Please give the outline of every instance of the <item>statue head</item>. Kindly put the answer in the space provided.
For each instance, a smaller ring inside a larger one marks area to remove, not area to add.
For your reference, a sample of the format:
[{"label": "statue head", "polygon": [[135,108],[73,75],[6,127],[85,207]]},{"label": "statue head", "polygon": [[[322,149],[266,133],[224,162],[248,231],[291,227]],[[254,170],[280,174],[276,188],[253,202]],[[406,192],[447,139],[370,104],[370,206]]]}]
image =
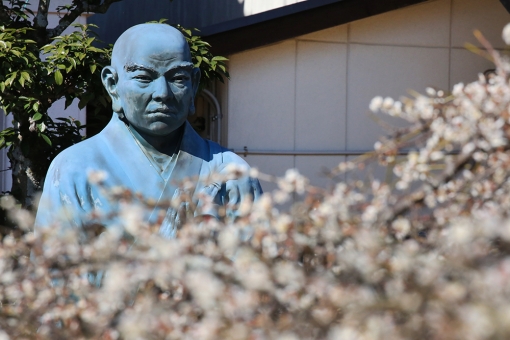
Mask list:
[{"label": "statue head", "polygon": [[126,120],[140,133],[156,137],[161,136],[166,136],[177,130],[185,122],[188,115],[194,113],[194,98],[198,88],[200,77],[200,70],[192,65],[189,47],[185,38],[177,29],[165,24],[150,23],[133,26],[124,32],[118,39],[113,48],[111,66],[105,67],[101,74],[103,83],[112,100],[113,111]]}]

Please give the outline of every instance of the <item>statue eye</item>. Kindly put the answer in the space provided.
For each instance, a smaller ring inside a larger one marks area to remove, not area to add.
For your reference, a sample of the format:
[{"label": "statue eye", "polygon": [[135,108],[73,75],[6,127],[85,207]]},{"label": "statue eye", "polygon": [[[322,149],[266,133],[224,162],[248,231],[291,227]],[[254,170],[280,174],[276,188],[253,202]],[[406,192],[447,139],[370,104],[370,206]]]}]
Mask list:
[{"label": "statue eye", "polygon": [[186,75],[175,75],[172,79],[173,83],[174,82],[182,83],[185,82],[189,80],[189,77]]},{"label": "statue eye", "polygon": [[152,78],[146,75],[138,75],[133,78],[140,82],[144,83],[148,83],[152,81]]}]

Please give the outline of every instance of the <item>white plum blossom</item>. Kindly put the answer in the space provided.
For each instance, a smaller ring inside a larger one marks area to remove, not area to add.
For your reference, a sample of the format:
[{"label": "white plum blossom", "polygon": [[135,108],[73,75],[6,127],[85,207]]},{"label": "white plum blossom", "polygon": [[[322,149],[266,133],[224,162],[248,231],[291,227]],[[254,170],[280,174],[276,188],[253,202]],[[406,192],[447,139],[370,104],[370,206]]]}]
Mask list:
[{"label": "white plum blossom", "polygon": [[369,106],[369,107],[372,112],[376,112],[381,109],[384,100],[383,97],[379,96],[373,98]]},{"label": "white plum blossom", "polygon": [[[154,207],[154,200],[137,196],[120,187],[106,188],[107,176],[100,171],[91,172],[89,178],[120,210],[104,221],[98,208],[89,225],[73,228],[55,221],[52,225],[32,231],[33,212],[21,208],[12,197],[2,197],[0,205],[18,228],[2,228],[0,246],[0,340],[7,339],[425,339],[510,339],[510,67],[510,62],[494,53],[497,69],[490,81],[481,76],[475,83],[454,85],[452,93],[432,88],[424,89],[425,94],[401,99],[374,97],[368,108],[406,120],[409,124],[375,143],[374,151],[342,163],[330,171],[333,178],[340,178],[331,188],[314,187],[294,168],[278,178],[242,167],[230,166],[211,176],[204,186],[212,190],[225,181],[247,175],[274,182],[277,189],[263,194],[259,200],[237,207],[241,213],[233,220],[183,212],[187,217],[171,239],[159,233],[164,214],[149,222],[146,214]],[[185,193],[195,186],[194,179],[185,179],[167,208],[193,207],[196,203]],[[385,171],[384,178],[368,171],[374,164]],[[510,42],[509,25],[502,35]],[[277,207],[287,201],[289,208]],[[205,203],[215,207],[212,199]]]},{"label": "white plum blossom", "polygon": [[502,35],[503,39],[507,45],[510,45],[510,24],[508,24],[504,27]]}]

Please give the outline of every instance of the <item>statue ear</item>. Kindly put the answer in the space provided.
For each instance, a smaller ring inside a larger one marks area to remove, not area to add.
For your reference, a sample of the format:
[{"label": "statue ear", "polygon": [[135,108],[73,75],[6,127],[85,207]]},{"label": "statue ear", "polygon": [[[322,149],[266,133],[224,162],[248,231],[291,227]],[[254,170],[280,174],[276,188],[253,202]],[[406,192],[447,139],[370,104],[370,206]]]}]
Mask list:
[{"label": "statue ear", "polygon": [[193,94],[190,105],[188,115],[190,116],[194,114],[195,112],[195,107],[194,105],[196,94],[197,96],[201,76],[201,72],[199,68],[195,67],[194,69],[193,67],[191,78]]},{"label": "statue ear", "polygon": [[110,66],[105,66],[101,73],[102,83],[112,100],[112,110],[120,115],[122,119],[123,113],[121,102],[120,98],[117,92],[118,74],[114,68]]},{"label": "statue ear", "polygon": [[199,85],[200,84],[201,72],[199,68],[198,67],[194,67],[196,68],[193,68],[191,79],[192,83],[192,87],[194,92],[194,97],[195,97],[198,91]]}]

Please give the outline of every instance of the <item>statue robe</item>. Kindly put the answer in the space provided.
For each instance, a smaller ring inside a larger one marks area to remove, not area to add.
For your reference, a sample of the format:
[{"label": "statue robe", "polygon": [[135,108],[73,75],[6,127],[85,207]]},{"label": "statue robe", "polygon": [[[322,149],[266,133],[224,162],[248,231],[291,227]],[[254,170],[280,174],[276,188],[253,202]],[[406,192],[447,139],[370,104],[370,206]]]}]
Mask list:
[{"label": "statue robe", "polygon": [[[65,218],[71,225],[81,226],[90,221],[90,213],[96,209],[104,215],[118,209],[116,202],[107,199],[98,186],[90,183],[88,177],[91,171],[104,171],[107,175],[103,183],[103,188],[124,187],[145,198],[160,202],[169,201],[180,194],[179,184],[186,178],[192,178],[195,187],[191,189],[190,195],[195,206],[200,207],[199,193],[205,193],[211,196],[213,204],[207,205],[210,209],[192,212],[218,217],[218,206],[234,207],[226,210],[234,219],[238,211],[234,208],[247,199],[257,199],[262,192],[259,181],[246,176],[221,183],[208,183],[211,173],[222,173],[227,165],[232,164],[248,167],[247,163],[234,153],[211,141],[201,138],[186,121],[179,149],[171,156],[161,154],[145,141],[114,114],[108,125],[98,134],[61,152],[51,163],[45,181],[35,223],[36,227],[48,226]],[[160,231],[164,236],[173,237],[179,221],[179,213],[169,208],[165,213]],[[155,208],[145,217],[152,222],[160,218],[161,208]]]}]

